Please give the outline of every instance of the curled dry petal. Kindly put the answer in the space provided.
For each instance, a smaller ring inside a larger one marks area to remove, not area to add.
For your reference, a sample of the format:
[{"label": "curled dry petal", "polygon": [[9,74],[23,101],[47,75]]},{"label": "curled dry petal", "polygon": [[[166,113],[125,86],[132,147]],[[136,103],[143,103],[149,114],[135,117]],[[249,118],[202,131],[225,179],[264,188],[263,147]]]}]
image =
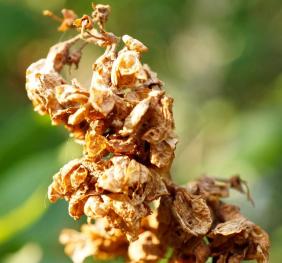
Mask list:
[{"label": "curled dry petal", "polygon": [[79,160],[74,160],[72,161],[71,161],[62,168],[61,169],[58,173],[54,175],[52,184],[49,186],[48,191],[48,197],[50,201],[54,202],[58,200],[59,198],[63,198],[66,194],[72,190],[70,178],[72,172],[76,170],[79,166],[80,165]]},{"label": "curled dry petal", "polygon": [[112,152],[116,154],[120,154],[133,155],[136,151],[137,146],[135,141],[134,138],[130,137],[128,138],[113,138],[108,141],[109,151]]},{"label": "curled dry petal", "polygon": [[139,59],[139,54],[135,51],[123,51],[125,52],[120,52],[116,60],[114,61],[111,74],[111,81],[114,86],[121,87],[130,87],[134,86],[134,85],[138,79],[144,80],[148,79],[145,72]]},{"label": "curled dry petal", "polygon": [[[186,251],[186,254],[194,256],[197,254],[194,250],[195,246],[199,243],[208,232],[212,223],[212,218],[211,213],[204,199],[199,196],[192,196],[184,189],[169,183],[167,179],[166,182],[170,195],[161,197],[160,205],[158,208],[158,218],[159,225],[157,233],[160,240],[176,249],[177,253]],[[180,256],[175,255],[177,260]]]},{"label": "curled dry petal", "polygon": [[129,235],[132,235],[132,239],[135,239],[137,234],[140,227],[140,222],[142,218],[146,216],[150,213],[150,209],[143,204],[133,205],[129,198],[124,195],[114,194],[110,194],[112,195],[103,196],[103,200],[107,203],[109,207],[116,215],[114,216],[110,216],[110,220],[122,229],[128,232]]},{"label": "curled dry petal", "polygon": [[48,191],[48,197],[51,202],[55,202],[56,201],[60,198],[66,198],[70,197],[79,186],[84,183],[88,175],[88,170],[82,165],[80,159],[76,159],[71,161],[61,168],[61,169],[58,173],[54,175],[52,184],[49,186]]},{"label": "curled dry petal", "polygon": [[146,192],[147,190],[146,197],[146,201],[148,201],[150,202],[159,198],[159,197],[169,195],[169,193],[165,184],[162,179],[162,176],[156,171],[150,168],[151,176],[152,174],[150,182],[146,185]]},{"label": "curled dry petal", "polygon": [[153,144],[151,145],[150,154],[150,159],[151,163],[155,165],[159,168],[163,168],[167,166],[168,170],[174,158],[174,148],[173,148],[165,141],[163,141],[157,144]]},{"label": "curled dry petal", "polygon": [[95,85],[97,86],[92,86],[92,88],[90,90],[90,102],[94,109],[106,116],[113,110],[115,103],[115,97],[111,89],[103,85]]},{"label": "curled dry petal", "polygon": [[205,176],[194,182],[190,182],[187,186],[188,191],[194,194],[199,194],[204,195],[207,199],[217,200],[221,198],[229,197],[230,191],[230,189],[234,189],[242,193],[246,193],[248,199],[253,205],[253,201],[250,194],[249,189],[245,181],[244,181],[238,176],[234,176],[229,179],[230,180],[221,179],[217,179]]},{"label": "curled dry petal", "polygon": [[189,183],[187,186],[188,191],[192,193],[193,194],[200,194],[207,197],[221,198],[230,196],[229,195],[229,191],[228,186],[226,183],[217,181],[214,179],[210,177],[203,177],[198,180],[199,181]]},{"label": "curled dry petal", "polygon": [[69,211],[69,215],[75,219],[75,220],[79,219],[83,214],[84,216],[84,207],[86,202],[88,198],[87,191],[89,189],[85,188],[84,189],[80,189],[78,190],[73,194],[72,195],[69,201],[69,208],[68,206]]},{"label": "curled dry petal", "polygon": [[242,260],[256,260],[260,263],[267,263],[268,261],[269,239],[267,233],[253,223],[241,216],[234,219],[229,220],[223,223],[218,224],[212,231],[209,235],[211,242],[210,246],[214,257],[218,257],[218,262],[239,262]]},{"label": "curled dry petal", "polygon": [[110,161],[114,164],[110,168],[105,171],[104,174],[99,177],[97,182],[97,186],[106,190],[110,191],[114,193],[124,193],[128,192],[128,189],[132,187],[137,187],[147,182],[150,176],[150,172],[148,168],[134,160],[130,160],[127,156],[122,156],[120,157],[113,157]]},{"label": "curled dry petal", "polygon": [[150,106],[151,97],[148,97],[137,104],[127,118],[125,119],[123,128],[120,132],[121,135],[126,136],[132,133],[136,130],[142,119],[148,110]]},{"label": "curled dry petal", "polygon": [[108,209],[107,204],[104,203],[102,198],[99,196],[90,196],[87,200],[84,207],[84,212],[87,217],[92,218],[98,218],[106,216],[108,211],[107,211]]},{"label": "curled dry petal", "polygon": [[51,111],[52,112],[60,107],[58,102],[53,98],[55,97],[52,88],[56,86],[56,85],[60,85],[65,83],[64,79],[58,75],[52,68],[50,72],[46,72],[46,59],[42,59],[34,63],[29,66],[26,72],[26,88],[29,99],[33,102],[34,110],[38,112],[43,115],[47,114]]},{"label": "curled dry petal", "polygon": [[89,92],[78,87],[72,85],[68,85],[66,84],[64,85],[56,86],[55,89],[55,95],[57,99],[60,104],[66,106],[71,105],[71,106],[75,105],[84,104],[88,101],[89,96]]},{"label": "curled dry petal", "polygon": [[80,38],[81,37],[77,36],[73,38],[63,42],[57,44],[51,47],[46,58],[46,64],[45,69],[47,72],[51,70],[54,70],[59,73],[63,68],[67,63],[74,62],[69,60],[70,53],[71,55],[70,48],[76,43],[77,43]]},{"label": "curled dry petal", "polygon": [[[152,111],[153,111],[151,115],[150,124],[151,125],[150,129],[143,134],[142,139],[147,141],[152,144],[156,144],[170,137],[174,128],[174,125],[172,109],[173,101],[170,97],[164,96],[162,97],[160,101],[159,101],[157,95],[155,105],[152,106]],[[158,93],[160,92],[155,91]]]},{"label": "curled dry petal", "polygon": [[131,201],[126,195],[120,194],[111,194],[107,195],[102,195],[98,198],[94,197],[90,197],[86,203],[84,211],[87,216],[91,218],[103,217],[106,216],[110,223],[114,226],[124,231],[128,236],[128,238],[133,240],[136,239],[140,228],[141,219],[146,216],[150,213],[150,209],[143,204],[134,205]]},{"label": "curled dry petal", "polygon": [[87,113],[87,109],[86,107],[82,107],[80,108],[68,117],[67,124],[72,125],[70,126],[75,126],[80,124],[81,123],[86,119]]},{"label": "curled dry petal", "polygon": [[26,87],[28,96],[33,103],[35,110],[42,114],[49,114],[54,125],[64,124],[66,128],[70,131],[75,138],[82,140],[89,125],[87,121],[87,115],[88,109],[87,105],[89,96],[89,92],[80,85],[74,80],[72,84],[66,84],[66,80],[59,74],[65,64],[79,63],[79,57],[74,60],[73,54],[70,50],[71,46],[77,42],[79,38],[76,37],[69,40],[55,45],[51,48],[46,59],[42,59],[34,63],[27,69],[26,80]]},{"label": "curled dry petal", "polygon": [[193,196],[188,193],[185,189],[180,189],[176,191],[173,203],[172,210],[174,215],[184,231],[191,234],[195,236],[204,235],[208,232],[210,228],[212,223],[212,219],[210,210],[205,201],[201,196]]},{"label": "curled dry petal", "polygon": [[136,39],[135,39],[128,35],[124,35],[123,37],[122,35],[122,39],[128,49],[131,50],[138,52],[143,52],[148,51],[148,49],[143,43]]},{"label": "curled dry petal", "polygon": [[88,175],[88,171],[84,166],[80,165],[72,174],[71,172],[70,181],[73,188],[77,188],[83,183],[84,183]]},{"label": "curled dry petal", "polygon": [[100,156],[104,153],[107,148],[108,145],[107,140],[104,136],[98,134],[94,131],[88,131],[85,138],[85,142],[84,153],[90,158],[95,158]]}]

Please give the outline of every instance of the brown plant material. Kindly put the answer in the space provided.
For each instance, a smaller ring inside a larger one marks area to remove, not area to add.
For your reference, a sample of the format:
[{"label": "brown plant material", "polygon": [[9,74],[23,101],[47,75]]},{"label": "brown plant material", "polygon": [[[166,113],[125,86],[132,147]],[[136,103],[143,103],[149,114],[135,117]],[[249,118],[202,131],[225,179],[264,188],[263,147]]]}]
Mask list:
[{"label": "brown plant material", "polygon": [[256,260],[260,263],[264,263],[268,262],[269,239],[267,233],[257,225],[250,221],[240,214],[240,209],[236,206],[224,204],[220,202],[216,208],[216,215],[218,223],[214,229],[209,233],[208,237],[210,240],[210,246],[212,254],[216,261],[214,262],[239,262],[243,260]]},{"label": "brown plant material", "polygon": [[[101,259],[122,256],[129,262],[158,262],[171,251],[169,263],[204,263],[211,257],[216,263],[232,263],[255,259],[260,263],[268,263],[269,238],[265,231],[242,216],[239,209],[235,206],[224,204],[222,198],[229,197],[231,188],[247,195],[248,199],[252,202],[247,184],[237,175],[228,180],[203,177],[182,187],[173,183],[170,177],[170,169],[174,156],[177,140],[174,130],[173,99],[167,95],[163,89],[163,84],[149,67],[141,62],[142,53],[149,50],[144,44],[131,36],[125,35],[120,38],[104,29],[110,13],[109,5],[92,4],[93,10],[92,15],[83,15],[80,19],[73,10],[62,10],[63,18],[59,18],[49,11],[43,13],[60,22],[59,31],[75,29],[80,33],[71,39],[57,44],[51,47],[46,57],[29,66],[26,73],[26,86],[27,94],[37,112],[42,115],[49,115],[53,125],[64,125],[77,142],[83,144],[83,154],[81,158],[73,160],[66,164],[53,176],[53,180],[48,189],[48,198],[52,203],[64,198],[69,204],[69,215],[76,220],[86,215],[88,223],[83,225],[80,232],[68,229],[63,231],[59,239],[65,246],[65,251],[75,263],[81,263],[88,255]],[[104,53],[93,64],[93,76],[89,87],[83,87],[75,78],[69,83],[62,77],[61,72],[66,65],[78,67],[82,52],[86,44],[94,44],[106,49]],[[117,49],[120,39],[124,46],[119,50]]]},{"label": "brown plant material", "polygon": [[118,229],[112,228],[106,220],[101,218],[101,219],[96,220],[95,224],[91,225],[84,224],[81,228],[81,232],[76,231],[71,229],[67,229],[63,230],[60,236],[60,242],[65,245],[65,251],[71,258],[75,263],[82,263],[86,257],[90,256],[94,256],[98,259],[107,259],[118,256],[126,256],[128,246],[128,242],[124,234]]},{"label": "brown plant material", "polygon": [[67,9],[63,9],[61,12],[63,16],[63,18],[61,18],[57,16],[50,11],[48,10],[44,10],[43,13],[44,16],[48,16],[52,18],[57,21],[61,22],[60,26],[58,27],[58,31],[64,32],[72,28],[73,28],[73,24],[77,17],[77,15],[73,10]]}]

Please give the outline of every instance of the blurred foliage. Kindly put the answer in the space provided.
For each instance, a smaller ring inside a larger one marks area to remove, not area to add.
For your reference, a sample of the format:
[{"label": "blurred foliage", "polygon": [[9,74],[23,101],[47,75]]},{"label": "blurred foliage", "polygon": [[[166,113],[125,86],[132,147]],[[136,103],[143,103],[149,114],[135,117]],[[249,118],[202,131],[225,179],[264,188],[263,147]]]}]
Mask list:
[{"label": "blurred foliage", "polygon": [[[143,41],[151,50],[144,58],[166,83],[167,90],[175,99],[175,114],[177,130],[180,140],[173,169],[173,176],[180,184],[205,173],[219,177],[226,177],[238,173],[248,181],[257,206],[252,209],[243,197],[236,194],[230,199],[241,206],[244,213],[269,231],[272,241],[271,262],[281,262],[282,244],[282,212],[280,205],[282,198],[281,184],[282,180],[282,51],[282,2],[277,0],[237,0],[233,1],[219,0],[110,0],[99,2],[112,4],[112,16],[107,27],[119,35],[127,33]],[[91,1],[59,0],[40,1],[36,0],[0,0],[0,84],[1,88],[0,109],[0,261],[6,263],[69,262],[57,240],[60,230],[65,227],[79,228],[80,222],[74,222],[67,214],[67,208],[64,202],[49,206],[45,193],[53,175],[63,163],[79,154],[79,147],[72,142],[63,128],[51,127],[49,119],[35,115],[26,96],[24,86],[25,70],[28,65],[46,54],[51,44],[68,37],[68,33],[62,34],[56,32],[56,23],[41,16],[41,10],[49,8],[56,12],[65,7],[74,9],[80,14],[89,13]],[[78,72],[74,72],[85,86],[90,83],[91,65],[101,50],[95,47],[89,47]]]}]

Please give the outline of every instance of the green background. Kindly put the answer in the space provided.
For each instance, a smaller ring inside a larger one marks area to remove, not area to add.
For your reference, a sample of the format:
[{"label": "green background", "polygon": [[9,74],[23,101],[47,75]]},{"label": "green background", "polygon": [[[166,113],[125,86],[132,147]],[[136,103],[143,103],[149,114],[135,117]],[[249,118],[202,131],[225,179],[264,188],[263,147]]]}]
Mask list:
[{"label": "green background", "polygon": [[[175,98],[174,111],[179,142],[173,169],[173,176],[178,183],[184,183],[204,174],[225,178],[237,174],[248,181],[256,206],[252,207],[243,196],[233,192],[229,200],[241,206],[242,210],[250,219],[264,227],[270,233],[272,244],[270,262],[281,262],[282,246],[282,117],[282,1],[276,0],[109,0],[99,2],[112,4],[112,14],[107,29],[119,35],[128,34],[141,40],[151,49],[143,58],[166,84],[166,91]],[[46,196],[47,188],[53,174],[67,161],[80,154],[81,149],[68,136],[67,132],[61,127],[51,127],[49,118],[39,116],[34,112],[25,92],[25,69],[29,64],[46,55],[50,46],[58,41],[67,39],[71,34],[56,32],[57,23],[40,15],[42,10],[48,8],[58,13],[63,7],[75,9],[79,15],[91,12],[90,1],[79,0],[0,0],[0,225],[0,262],[9,263],[62,263],[71,261],[63,254],[63,248],[58,242],[58,234],[63,227],[79,228],[80,222],[75,222],[67,215],[67,204],[63,201],[50,205]],[[91,65],[102,50],[91,46],[86,49],[78,72],[71,71],[70,77],[76,76],[85,85],[89,85],[91,74]]]}]

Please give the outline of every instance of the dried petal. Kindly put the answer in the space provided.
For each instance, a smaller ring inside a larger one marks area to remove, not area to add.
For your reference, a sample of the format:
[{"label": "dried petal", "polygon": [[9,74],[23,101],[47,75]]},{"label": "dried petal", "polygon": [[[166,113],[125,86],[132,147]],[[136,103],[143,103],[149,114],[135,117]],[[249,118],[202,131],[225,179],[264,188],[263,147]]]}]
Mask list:
[{"label": "dried petal", "polygon": [[58,199],[71,194],[73,190],[71,183],[71,179],[70,179],[73,173],[75,173],[80,166],[80,160],[76,159],[75,159],[66,164],[58,173],[54,175],[52,184],[49,186],[48,191],[48,197],[50,201],[54,202]]},{"label": "dried petal", "polygon": [[[71,161],[61,168],[59,172],[54,175],[52,184],[48,187],[48,197],[51,202],[56,202],[59,198],[64,198],[68,200],[72,197],[82,184],[84,184],[88,178],[89,172],[80,159],[76,159]],[[78,198],[78,194],[76,198]]]},{"label": "dried petal", "polygon": [[[234,176],[229,179],[230,180],[220,179],[216,179],[209,177],[203,177],[198,180],[195,182],[190,182],[187,186],[188,191],[194,194],[199,194],[203,195],[210,200],[217,200],[220,198],[224,198],[229,196],[231,188],[235,189],[240,192],[242,193],[246,193],[248,199],[253,205],[253,201],[250,195],[250,193],[247,185],[245,181],[241,180],[239,176]],[[243,184],[246,188],[246,191],[243,187]]]},{"label": "dried petal", "polygon": [[150,210],[142,204],[134,205],[126,195],[120,194],[110,194],[108,195],[100,195],[100,198],[90,197],[87,202],[84,210],[86,215],[92,218],[102,217],[106,216],[111,224],[116,227],[119,228],[129,235],[128,238],[132,239],[136,239],[138,232],[140,228],[141,218],[142,218],[149,214]]},{"label": "dried petal", "polygon": [[67,84],[63,85],[57,86],[55,88],[55,95],[58,101],[61,105],[68,106],[72,106],[81,104],[85,104],[88,100],[89,96],[89,92],[87,91],[72,85],[68,85]]},{"label": "dried petal", "polygon": [[72,174],[71,172],[70,178],[71,184],[73,188],[77,188],[83,183],[84,183],[88,175],[88,171],[84,166],[80,165]]},{"label": "dried petal", "polygon": [[120,154],[133,155],[136,151],[136,141],[131,137],[127,138],[129,139],[111,139],[108,141],[109,151],[114,152],[112,153]]},{"label": "dried petal", "polygon": [[86,202],[88,198],[88,195],[86,194],[87,190],[87,188],[85,189],[79,190],[74,193],[71,197],[69,201],[69,215],[75,219],[75,220],[79,219],[83,214],[84,216],[84,207]]},{"label": "dried petal", "polygon": [[104,153],[107,148],[108,144],[107,143],[107,139],[103,136],[98,134],[97,135],[95,131],[89,131],[86,135],[85,139],[85,143],[84,152],[89,158],[95,158],[100,156]]},{"label": "dried petal", "polygon": [[242,260],[256,260],[260,263],[267,263],[268,261],[269,240],[268,236],[265,231],[243,217],[237,217],[237,218],[229,220],[223,223],[218,224],[212,231],[209,235],[211,239],[211,244],[210,244],[213,256],[218,256],[219,258],[217,262],[239,262]]},{"label": "dried petal", "polygon": [[111,159],[113,166],[112,166],[104,172],[104,174],[99,177],[97,182],[97,186],[106,190],[110,191],[114,193],[126,193],[130,187],[134,187],[141,185],[145,183],[149,180],[150,172],[145,166],[139,163],[134,160],[130,160],[126,155],[121,157],[115,157]]},{"label": "dried petal", "polygon": [[207,234],[210,228],[212,223],[212,219],[210,211],[204,199],[200,196],[194,196],[190,195],[187,191],[183,189],[179,189],[176,193],[173,203],[172,210],[174,215],[184,231],[189,233],[194,236],[203,235]]},{"label": "dried petal", "polygon": [[[171,97],[163,96],[159,102],[157,95],[155,104],[157,105],[152,106],[153,113],[152,111],[151,118],[147,121],[149,121],[151,127],[143,134],[142,139],[147,141],[152,144],[157,144],[164,140],[165,140],[172,136],[174,127],[174,123],[173,119],[172,108],[173,101]],[[159,94],[161,92],[156,91],[156,94]]]},{"label": "dried petal", "polygon": [[169,193],[165,184],[162,179],[161,175],[156,171],[152,169],[150,170],[152,177],[151,175],[151,180],[149,184],[146,185],[146,201],[148,201],[150,202],[157,199],[162,196],[169,195]]},{"label": "dried petal", "polygon": [[97,218],[106,216],[108,212],[107,210],[108,210],[107,204],[104,204],[103,199],[99,196],[90,196],[87,200],[84,206],[84,212],[87,217],[93,218]]},{"label": "dried petal", "polygon": [[151,145],[150,158],[151,163],[155,165],[160,168],[164,168],[165,167],[169,170],[171,164],[174,158],[174,148],[171,148],[169,144],[165,141],[163,141],[160,143]]},{"label": "dried petal", "polygon": [[132,133],[136,130],[142,119],[148,110],[150,105],[151,97],[148,97],[137,104],[134,108],[130,114],[125,120],[123,128],[120,132],[121,135],[126,136]]},{"label": "dried petal", "polygon": [[98,111],[104,115],[105,116],[106,116],[113,110],[115,103],[115,99],[114,95],[111,90],[111,89],[102,85],[98,86],[92,86],[92,88],[90,90],[90,102],[94,109]]},{"label": "dried petal", "polygon": [[122,35],[122,39],[126,46],[129,50],[133,50],[137,52],[144,52],[148,50],[148,49],[143,43],[136,39],[135,39],[128,35],[124,35],[123,37]]},{"label": "dried petal", "polygon": [[139,59],[139,54],[135,51],[125,51],[120,53],[119,54],[116,60],[114,61],[111,74],[111,81],[114,86],[123,87],[130,87],[134,85],[138,79],[144,80],[148,79],[145,72]]},{"label": "dried petal", "polygon": [[68,124],[72,126],[78,125],[84,121],[87,115],[87,108],[83,107],[81,108],[80,108],[75,112],[73,114],[69,115],[67,123]]},{"label": "dried petal", "polygon": [[203,177],[198,180],[199,181],[189,183],[187,186],[188,191],[192,193],[193,194],[200,194],[207,197],[215,198],[219,198],[228,197],[229,195],[229,191],[228,186],[226,183],[217,181],[214,179],[210,177]]}]

